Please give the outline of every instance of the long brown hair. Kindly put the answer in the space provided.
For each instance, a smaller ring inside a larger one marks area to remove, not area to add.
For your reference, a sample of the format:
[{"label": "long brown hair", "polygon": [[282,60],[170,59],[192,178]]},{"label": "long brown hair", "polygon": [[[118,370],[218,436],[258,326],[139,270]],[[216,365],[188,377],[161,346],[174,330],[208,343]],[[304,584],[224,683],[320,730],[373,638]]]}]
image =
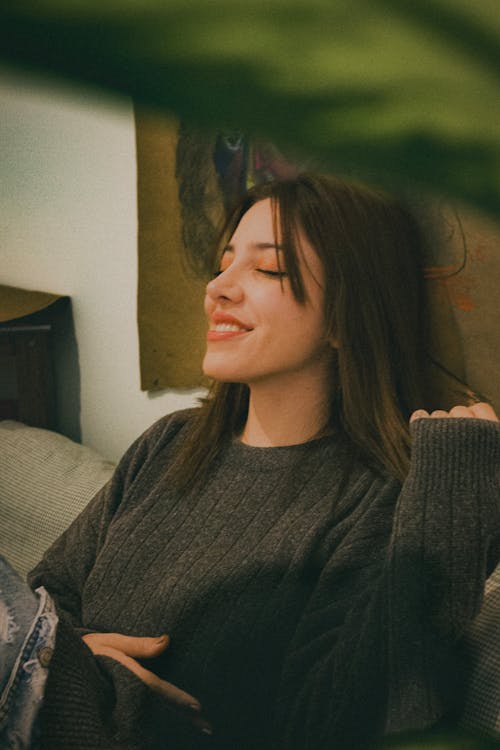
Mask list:
[{"label": "long brown hair", "polygon": [[[385,193],[360,184],[322,175],[302,174],[293,179],[265,183],[250,190],[235,208],[223,230],[220,246],[231,236],[245,212],[260,200],[271,198],[275,223],[275,233],[284,249],[285,263],[294,297],[305,304],[305,290],[299,269],[297,231],[299,226],[323,263],[325,274],[325,315],[330,335],[337,347],[331,375],[330,426],[340,432],[356,455],[402,481],[408,471],[410,448],[408,418],[416,408],[450,408],[451,404],[435,404],[426,349],[425,289],[423,267],[424,241],[417,222],[404,204]],[[191,426],[191,431],[172,468],[172,477],[183,487],[201,479],[225,442],[240,432],[245,424],[250,390],[244,384],[215,382]],[[470,400],[472,393],[464,386],[463,395]],[[216,252],[214,256],[214,271],[218,261]]]}]

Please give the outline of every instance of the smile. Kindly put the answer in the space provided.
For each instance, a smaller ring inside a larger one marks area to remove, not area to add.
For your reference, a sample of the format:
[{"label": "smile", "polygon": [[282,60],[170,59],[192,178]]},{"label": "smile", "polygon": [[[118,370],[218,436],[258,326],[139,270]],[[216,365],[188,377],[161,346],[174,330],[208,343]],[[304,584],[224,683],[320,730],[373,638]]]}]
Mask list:
[{"label": "smile", "polygon": [[215,330],[217,332],[222,332],[231,331],[238,332],[245,331],[249,330],[241,326],[235,324],[223,323],[219,323],[211,330]]},{"label": "smile", "polygon": [[207,334],[207,340],[212,341],[218,341],[236,337],[250,332],[250,330],[234,324],[224,323],[220,323],[209,330]]}]

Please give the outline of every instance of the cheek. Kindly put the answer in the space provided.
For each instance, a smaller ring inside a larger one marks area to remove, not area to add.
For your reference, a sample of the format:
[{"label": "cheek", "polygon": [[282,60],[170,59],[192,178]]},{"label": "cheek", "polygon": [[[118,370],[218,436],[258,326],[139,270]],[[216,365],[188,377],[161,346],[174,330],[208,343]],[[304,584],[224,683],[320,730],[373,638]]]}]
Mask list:
[{"label": "cheek", "polygon": [[288,326],[292,324],[297,331],[301,331],[305,334],[313,334],[318,337],[325,329],[325,323],[323,311],[309,305],[304,307],[294,301],[290,305],[285,319]]},{"label": "cheek", "polygon": [[215,308],[215,304],[213,300],[208,293],[205,295],[204,302],[204,310],[206,315],[208,316],[213,312]]}]

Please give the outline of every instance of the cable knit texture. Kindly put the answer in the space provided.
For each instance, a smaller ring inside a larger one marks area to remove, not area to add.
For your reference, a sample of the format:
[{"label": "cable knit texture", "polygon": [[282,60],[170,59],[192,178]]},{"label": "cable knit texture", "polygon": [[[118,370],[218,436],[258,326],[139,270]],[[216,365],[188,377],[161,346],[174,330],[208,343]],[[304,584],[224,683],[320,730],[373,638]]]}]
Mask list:
[{"label": "cable knit texture", "polygon": [[[44,585],[55,599],[61,619],[43,710],[43,748],[54,750],[144,749],[289,750],[349,749],[383,733],[427,727],[452,710],[457,700],[456,643],[480,608],[486,574],[497,562],[500,534],[499,486],[500,424],[473,419],[422,419],[412,424],[413,453],[410,474],[402,487],[394,480],[356,463],[346,476],[344,448],[336,435],[289,447],[259,448],[228,441],[201,488],[181,495],[168,480],[168,466],[189,429],[191,410],[184,410],[159,420],[127,451],[114,476],[50,550],[30,576],[31,586]],[[175,713],[124,667],[106,656],[95,659],[79,636],[91,630],[151,636],[169,633],[172,644],[162,656],[144,665],[198,698],[215,730],[208,738]]]}]

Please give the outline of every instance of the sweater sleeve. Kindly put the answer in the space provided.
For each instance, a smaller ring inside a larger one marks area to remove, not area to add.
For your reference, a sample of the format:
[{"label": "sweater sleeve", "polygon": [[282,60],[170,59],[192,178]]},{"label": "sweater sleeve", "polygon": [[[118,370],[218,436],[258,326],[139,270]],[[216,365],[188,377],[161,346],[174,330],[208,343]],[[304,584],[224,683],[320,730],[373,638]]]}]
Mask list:
[{"label": "sweater sleeve", "polygon": [[119,463],[112,477],[96,495],[62,535],[51,545],[35,568],[28,575],[29,585],[34,589],[41,585],[45,587],[55,602],[59,617],[75,628],[81,627],[81,596],[86,579],[105,540],[108,527],[125,494],[135,481],[148,456],[154,434],[158,431],[158,424],[154,426],[132,444]]},{"label": "sweater sleeve", "polygon": [[277,715],[277,746],[289,750],[312,750],[321,747],[355,747],[381,734],[428,727],[436,723],[452,707],[458,640],[481,606],[486,574],[498,562],[500,519],[498,474],[500,454],[500,424],[482,420],[452,419],[422,419],[412,423],[412,457],[410,473],[399,493],[395,482],[378,479],[358,489],[357,517],[342,537],[333,528],[330,554],[297,628],[283,666]]},{"label": "sweater sleeve", "polygon": [[[112,680],[106,670],[102,668],[102,656],[96,659],[81,637],[88,629],[82,621],[81,600],[86,580],[105,541],[109,525],[120,506],[132,493],[135,485],[140,482],[149,461],[177,430],[179,420],[167,417],[157,422],[132,445],[121,460],[112,478],[99,492],[79,516],[47,551],[41,561],[29,575],[29,583],[34,588],[43,584],[54,600],[59,618],[54,652],[50,665],[41,718],[41,748],[49,750],[66,750],[69,746],[77,750],[124,750],[124,746],[118,738],[118,728],[115,724],[114,711],[117,700]],[[141,696],[131,674],[130,690]]]}]

